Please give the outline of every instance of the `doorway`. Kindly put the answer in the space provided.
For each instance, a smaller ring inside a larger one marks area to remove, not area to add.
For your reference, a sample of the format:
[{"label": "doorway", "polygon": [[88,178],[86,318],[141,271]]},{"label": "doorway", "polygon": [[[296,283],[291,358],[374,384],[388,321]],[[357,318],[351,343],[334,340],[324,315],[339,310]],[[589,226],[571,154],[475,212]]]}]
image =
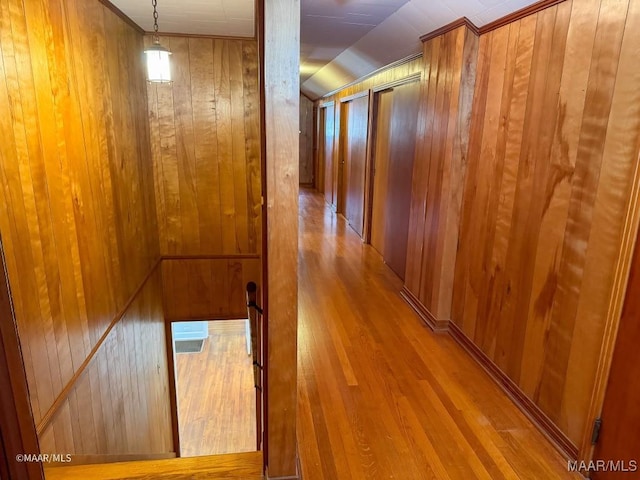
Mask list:
[{"label": "doorway", "polygon": [[176,391],[181,457],[187,457],[256,451],[256,403],[251,345],[247,330],[246,320],[205,321],[172,322],[172,341],[174,352]]},{"label": "doorway", "polygon": [[593,456],[597,471],[590,473],[593,480],[611,480],[619,478],[636,478],[640,469],[640,438],[637,434],[640,430],[640,384],[637,380],[640,376],[640,350],[638,346],[640,338],[640,235],[639,234],[632,263],[625,301],[620,321],[602,413],[600,434]]},{"label": "doorway", "polygon": [[382,255],[385,262],[402,280],[405,276],[410,207],[420,87],[420,82],[416,80],[411,81],[374,92],[374,120],[373,171],[370,232],[371,245]]},{"label": "doorway", "polygon": [[334,101],[321,106],[319,109],[319,137],[318,141],[319,151],[318,164],[322,166],[323,177],[322,179],[322,188],[318,187],[319,193],[324,193],[325,200],[335,211],[337,200],[336,192],[337,188],[337,178],[334,157],[334,144],[335,106]]},{"label": "doorway", "polygon": [[364,232],[366,177],[367,151],[369,113],[369,91],[341,100],[341,114],[342,124],[340,136],[342,147],[342,168],[344,209],[343,214],[351,228],[362,238]]}]

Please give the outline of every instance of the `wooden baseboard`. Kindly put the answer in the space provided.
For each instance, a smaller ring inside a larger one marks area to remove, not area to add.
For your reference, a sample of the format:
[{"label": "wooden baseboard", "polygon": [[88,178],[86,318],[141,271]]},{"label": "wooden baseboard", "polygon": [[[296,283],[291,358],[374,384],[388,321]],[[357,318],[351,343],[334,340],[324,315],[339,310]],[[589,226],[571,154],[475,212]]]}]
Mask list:
[{"label": "wooden baseboard", "polygon": [[478,346],[474,344],[454,322],[449,322],[449,333],[453,339],[469,353],[515,403],[518,407],[538,428],[552,443],[558,450],[569,458],[575,460],[578,456],[578,448],[549,418],[533,401],[529,399],[519,387],[508,377],[498,367]]},{"label": "wooden baseboard", "polygon": [[412,308],[430,329],[436,333],[447,333],[449,328],[449,320],[438,320],[420,301],[413,293],[408,290],[404,285],[402,290],[400,293],[403,298]]},{"label": "wooden baseboard", "polygon": [[528,398],[522,390],[476,345],[466,335],[452,320],[439,320],[404,286],[401,295],[423,321],[436,333],[448,333],[490,376],[496,383],[512,400],[516,405],[537,427],[554,446],[565,456],[574,460],[578,458],[579,449],[573,443],[532,400]]}]

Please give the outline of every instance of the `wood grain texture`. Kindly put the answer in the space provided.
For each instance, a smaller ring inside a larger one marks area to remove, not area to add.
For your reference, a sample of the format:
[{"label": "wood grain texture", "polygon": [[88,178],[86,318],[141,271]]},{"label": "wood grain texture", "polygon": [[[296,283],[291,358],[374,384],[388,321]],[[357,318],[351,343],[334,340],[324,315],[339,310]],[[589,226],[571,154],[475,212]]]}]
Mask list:
[{"label": "wood grain texture", "polygon": [[164,259],[162,265],[165,316],[168,321],[187,320],[235,319],[246,318],[245,286],[250,280],[260,285],[261,263],[259,256],[253,258],[179,259]]},{"label": "wood grain texture", "polygon": [[380,86],[390,85],[397,81],[422,73],[423,67],[423,62],[422,55],[415,55],[407,61],[400,62],[400,65],[391,65],[376,72],[374,74],[345,87],[336,92],[327,95],[320,100],[318,104],[322,104],[333,101],[337,102],[350,96],[370,90]]},{"label": "wood grain texture", "polygon": [[[252,40],[230,40],[172,36],[161,38],[161,43],[172,50],[173,84],[152,84],[148,88],[149,121],[151,128],[156,197],[161,250],[163,255],[181,255],[260,253],[261,219],[259,104],[257,43]],[[145,36],[145,44],[152,42],[151,36]]]},{"label": "wood grain texture", "polygon": [[301,93],[300,98],[300,115],[299,122],[300,128],[299,151],[299,181],[301,185],[312,186],[322,192],[324,191],[324,164],[320,163],[315,165],[313,159],[313,148],[314,120],[313,116],[314,112],[314,103]]},{"label": "wood grain texture", "polygon": [[324,192],[326,202],[334,208],[337,206],[337,178],[338,162],[336,161],[334,140],[335,130],[335,104],[333,102],[325,106],[319,107],[319,131],[320,135],[319,142],[319,149],[318,164],[321,164],[324,175],[322,192]]},{"label": "wood grain texture", "polygon": [[195,480],[200,480],[216,478],[225,479],[259,480],[263,478],[262,473],[262,454],[258,452],[246,453],[171,459],[150,461],[126,462],[112,464],[63,467],[46,469],[46,480],[85,480],[89,478],[97,480],[113,480],[117,479],[138,480],[152,480],[160,478],[187,478]]},{"label": "wood grain texture", "polygon": [[173,438],[168,393],[168,373],[160,271],[157,269],[121,319],[111,331],[86,370],[75,383],[66,400],[55,413],[50,423],[40,436],[40,448],[42,452],[53,452],[83,455],[88,461],[92,461],[92,455],[134,455],[165,454],[173,452]]},{"label": "wood grain texture", "polygon": [[16,455],[27,453],[38,453],[39,449],[37,433],[29,400],[29,395],[26,375],[22,366],[22,355],[9,286],[7,275],[4,249],[0,237],[0,383],[3,387],[0,393],[0,429],[2,441],[0,448],[0,478],[23,478],[27,480],[43,480],[44,476],[41,464],[36,462],[16,462]]},{"label": "wood grain texture", "polygon": [[202,351],[198,353],[175,353],[177,372],[178,405],[180,422],[180,437],[181,457],[190,457],[206,455],[248,452],[256,450],[256,424],[255,395],[252,360],[252,356],[247,354],[245,330],[245,320],[226,320],[209,322],[209,337],[205,339]]},{"label": "wood grain texture", "polygon": [[566,1],[481,36],[468,171],[465,185],[451,319],[577,447],[581,447],[592,420],[588,415],[606,324],[616,318],[611,313],[618,259],[623,247],[638,154],[639,120],[636,111],[638,78],[629,56],[635,28],[630,12],[634,1]]},{"label": "wood grain texture", "polygon": [[[0,212],[0,228],[6,248],[7,263],[34,417],[38,424],[68,387],[93,349],[159,259],[149,133],[146,111],[144,67],[140,53],[143,48],[142,36],[99,2],[49,0],[37,2],[13,0],[0,3],[0,109],[5,113],[0,120],[0,190],[4,207]],[[89,373],[81,376],[66,404],[56,414],[58,420],[40,438],[41,445],[65,447],[69,452],[107,447],[110,434],[126,437],[129,432],[115,428],[147,430],[144,423],[150,421],[161,427],[160,419],[140,419],[129,412],[127,425],[104,420],[101,408],[133,408],[133,399],[124,397],[124,391],[109,391],[106,373],[93,363]],[[161,306],[159,297],[152,297],[146,310],[137,312],[139,321],[153,321]],[[104,364],[112,361],[113,350],[100,348]],[[115,335],[124,324],[110,333]]]},{"label": "wood grain texture", "polygon": [[374,112],[375,122],[373,154],[373,180],[370,244],[382,255],[384,251],[385,239],[385,220],[387,216],[387,190],[389,171],[389,147],[390,129],[393,101],[393,90],[389,89],[375,94]]},{"label": "wood grain texture", "polygon": [[300,0],[271,0],[262,2],[263,20],[263,87],[264,115],[261,126],[264,132],[266,225],[265,238],[266,245],[263,290],[267,345],[266,352],[266,464],[268,477],[297,477],[296,395],[297,391],[298,255],[298,215],[299,93]]},{"label": "wood grain texture", "polygon": [[384,233],[385,237],[383,255],[384,261],[400,278],[404,280],[407,258],[407,249],[412,187],[412,179],[416,138],[416,131],[419,100],[421,86],[419,82],[413,82],[395,87],[392,92],[394,97],[390,121],[389,144],[389,167],[387,189],[385,201],[387,208],[384,224]]},{"label": "wood grain texture", "polygon": [[[463,187],[468,161],[469,127],[475,78],[475,68],[478,51],[478,38],[465,25],[424,43],[424,71],[421,91],[410,207],[409,229],[406,260],[405,287],[438,320],[448,320],[451,315],[451,304],[453,280],[453,268],[458,250],[458,228]],[[461,245],[461,249],[471,246]]]},{"label": "wood grain texture", "polygon": [[321,195],[303,190],[301,197],[301,227],[298,429],[301,474],[307,480],[394,478],[403,479],[431,478],[457,480],[478,479],[579,479],[579,475],[567,472],[566,461],[478,365],[449,336],[432,334],[397,293],[402,284],[370,246],[364,245],[343,219],[327,208]]},{"label": "wood grain texture", "polygon": [[[640,339],[640,324],[637,320],[640,313],[640,257],[639,242],[636,246],[622,317],[620,321],[604,404],[601,416],[603,422],[600,438],[595,448],[594,459],[615,462],[622,461],[627,468],[632,468],[631,462],[639,462],[637,457],[640,445],[637,433],[640,428],[640,415],[636,407],[640,401],[640,389],[637,383],[629,380],[637,377],[640,366],[640,355],[637,346]],[[612,472],[601,472],[591,474],[595,480],[603,480],[619,478],[624,474]]]},{"label": "wood grain texture", "polygon": [[343,153],[342,165],[344,178],[343,186],[345,199],[344,214],[351,227],[362,237],[364,229],[366,177],[368,128],[369,116],[369,98],[368,94],[346,101],[343,98],[342,109],[345,116],[346,127],[341,137]]}]

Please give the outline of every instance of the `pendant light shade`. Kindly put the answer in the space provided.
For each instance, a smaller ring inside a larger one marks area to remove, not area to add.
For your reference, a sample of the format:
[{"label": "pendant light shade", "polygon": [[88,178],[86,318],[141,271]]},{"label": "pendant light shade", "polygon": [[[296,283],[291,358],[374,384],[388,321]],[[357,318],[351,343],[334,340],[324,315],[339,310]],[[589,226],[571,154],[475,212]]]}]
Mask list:
[{"label": "pendant light shade", "polygon": [[159,44],[158,23],[157,0],[152,0],[154,24],[154,29],[153,44],[144,51],[146,57],[147,67],[147,78],[149,82],[158,83],[171,83],[170,57],[171,53],[168,49]]},{"label": "pendant light shade", "polygon": [[147,67],[147,78],[149,82],[158,83],[171,83],[170,57],[171,53],[168,49],[164,47],[156,40],[153,44],[144,51],[146,57]]}]

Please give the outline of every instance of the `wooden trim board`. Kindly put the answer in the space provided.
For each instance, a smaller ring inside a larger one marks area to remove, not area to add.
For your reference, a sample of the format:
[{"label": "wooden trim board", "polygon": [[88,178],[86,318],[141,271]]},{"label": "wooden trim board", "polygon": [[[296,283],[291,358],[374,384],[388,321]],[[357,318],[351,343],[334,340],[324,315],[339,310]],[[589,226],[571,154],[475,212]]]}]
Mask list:
[{"label": "wooden trim board", "polygon": [[480,348],[473,343],[455,323],[449,320],[440,320],[435,318],[407,288],[403,287],[401,295],[423,321],[436,333],[448,333],[490,376],[524,414],[531,420],[560,453],[571,459],[578,459],[579,450],[564,433],[557,427],[539,407],[529,399],[515,383],[502,372]]},{"label": "wooden trim board", "polygon": [[374,93],[378,93],[390,89],[404,85],[415,82],[420,81],[422,77],[422,72],[417,72],[413,74],[396,80],[375,86],[371,89]]},{"label": "wooden trim board", "polygon": [[405,287],[404,286],[400,294],[402,297],[431,330],[436,333],[447,333],[449,328],[449,320],[439,320],[420,302],[416,296]]},{"label": "wooden trim board", "polygon": [[434,38],[445,34],[451,31],[463,26],[467,26],[472,32],[479,36],[480,32],[478,27],[466,17],[462,17],[446,25],[424,35],[420,36],[420,41],[424,43]]},{"label": "wooden trim board", "polygon": [[99,2],[114,13],[137,31],[138,33],[145,34],[145,31],[135,22],[128,16],[112,3],[108,0],[98,0]]},{"label": "wooden trim board", "polygon": [[370,94],[369,90],[367,89],[342,98],[340,99],[340,103],[347,103],[356,99],[367,96]]},{"label": "wooden trim board", "polygon": [[543,10],[563,2],[566,0],[542,0],[496,20],[484,26],[479,28],[479,35],[483,35],[487,33],[524,18],[537,13]]},{"label": "wooden trim board", "polygon": [[[640,245],[637,240],[640,226],[640,158],[639,156],[634,175],[633,186],[629,203],[620,253],[616,267],[612,297],[608,312],[594,387],[589,407],[587,418],[594,420],[600,416],[603,408],[617,336],[627,290],[634,252]],[[582,444],[579,454],[579,460],[590,460],[593,453],[593,445],[591,444],[592,422],[588,422],[582,437]]]},{"label": "wooden trim board", "polygon": [[571,459],[577,459],[578,449],[571,441],[546,415],[537,405],[532,402],[512,380],[503,373],[479,347],[472,342],[454,322],[449,321],[448,332],[455,341],[470,354],[473,359],[481,366],[513,401],[520,410],[529,418],[560,452]]},{"label": "wooden trim board", "polygon": [[388,69],[394,68],[411,62],[417,59],[422,57],[423,53],[421,52],[413,54],[391,63],[378,69],[355,80],[339,88],[325,94],[320,98],[325,98],[330,97],[343,90],[351,86],[361,82],[375,75]]}]

